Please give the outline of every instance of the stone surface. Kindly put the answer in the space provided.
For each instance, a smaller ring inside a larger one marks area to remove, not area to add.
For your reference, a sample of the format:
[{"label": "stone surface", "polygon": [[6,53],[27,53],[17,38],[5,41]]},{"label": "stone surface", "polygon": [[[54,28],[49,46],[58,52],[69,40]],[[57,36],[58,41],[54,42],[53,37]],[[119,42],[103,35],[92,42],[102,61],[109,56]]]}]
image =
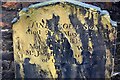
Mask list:
[{"label": "stone surface", "polygon": [[88,5],[74,1],[74,2],[69,1],[67,2],[51,2],[51,1],[47,3],[41,3],[33,5],[28,8],[24,8],[19,14],[19,18],[17,22],[14,22],[13,29],[13,33],[14,55],[16,63],[16,77],[18,78],[22,77],[23,78],[106,78],[110,78],[110,77],[112,70],[113,64],[112,59],[114,52],[115,33],[116,31],[110,20],[110,16],[103,11],[98,8],[89,7],[89,5]]},{"label": "stone surface", "polygon": [[[9,6],[5,8],[2,6],[2,11],[5,11],[1,14],[0,12],[0,19],[4,19],[5,20],[9,19],[10,19],[10,22],[6,22],[7,21],[3,22],[0,22],[0,27],[2,27],[2,30],[7,29],[11,30],[11,20],[13,20],[13,15],[18,15],[17,14],[17,12],[21,10],[23,7],[27,7],[32,4],[37,2],[32,2],[34,3],[30,2],[22,2],[24,3],[16,2],[20,5],[22,6],[17,7],[16,5],[13,9],[13,6],[12,8]],[[119,19],[120,13],[120,7],[119,9],[120,5],[120,2],[111,3],[113,2],[108,3],[104,2],[104,3],[99,2],[101,3],[97,2],[90,2],[92,3],[88,3],[96,6],[97,6],[105,10],[108,10],[113,21],[114,20],[118,22],[120,22],[120,17]],[[117,52],[115,56],[115,69],[114,67],[115,71],[115,72],[119,72],[120,70],[119,68],[120,64],[118,64],[119,62],[119,58],[120,58],[119,56],[120,54],[119,55],[120,51],[119,47],[120,49],[119,44],[120,46],[119,42],[120,40],[118,39],[120,39],[118,36],[117,39],[118,37],[117,42],[118,42],[117,47]],[[115,80],[114,79],[116,80],[116,78],[119,80],[119,78],[120,76],[114,75],[114,78],[111,79]],[[11,14],[11,18],[10,16],[8,17],[3,17],[8,15],[5,13],[8,12],[12,12],[8,14]],[[3,75],[6,74],[6,76],[9,76],[10,75],[14,77],[14,73],[13,75],[9,74],[4,73]],[[120,31],[120,28],[118,24],[118,29],[116,30]],[[6,41],[4,40],[0,40],[0,43]],[[2,2],[3,5],[8,2]],[[1,71],[2,69],[4,67],[1,66]],[[4,77],[3,80],[7,78],[7,77]],[[38,0],[41,1],[46,1],[44,0]],[[0,74],[2,74],[2,73],[0,70]],[[111,5],[106,5],[106,4],[110,4]],[[2,48],[0,48],[0,51],[1,51]],[[1,62],[3,61],[0,61],[1,64],[3,64]],[[0,57],[2,54],[0,53]],[[10,65],[13,67],[15,66]],[[10,71],[9,69],[8,73]],[[119,37],[119,32],[118,35]],[[5,19],[3,18],[7,18]],[[1,32],[0,34],[1,36]],[[5,42],[4,44],[6,44]],[[0,78],[2,78],[1,76]],[[11,80],[13,80],[12,78]],[[15,11],[15,14],[14,13]]]}]

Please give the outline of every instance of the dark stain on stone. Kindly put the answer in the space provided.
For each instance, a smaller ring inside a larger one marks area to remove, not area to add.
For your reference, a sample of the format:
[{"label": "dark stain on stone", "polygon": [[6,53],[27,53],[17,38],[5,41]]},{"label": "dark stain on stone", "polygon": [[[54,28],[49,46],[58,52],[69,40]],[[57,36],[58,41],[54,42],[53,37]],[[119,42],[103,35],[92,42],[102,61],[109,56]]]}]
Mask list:
[{"label": "dark stain on stone", "polygon": [[80,10],[80,12],[83,13],[81,14],[85,16],[86,12],[87,12],[85,8],[81,7]]},{"label": "dark stain on stone", "polygon": [[[73,14],[69,15],[70,20],[73,26],[76,27],[74,26],[79,25],[79,29],[77,29],[75,28],[77,33],[80,34],[80,38],[83,46],[82,56],[83,54],[83,61],[81,65],[81,68],[79,68],[85,72],[81,73],[84,74],[86,78],[104,78],[105,76],[105,58],[102,56],[105,56],[106,52],[105,53],[104,41],[103,41],[104,39],[102,35],[101,28],[99,28],[100,26],[98,28],[98,32],[97,33],[94,31],[90,29],[90,27],[94,25],[93,20],[93,18],[91,19],[86,18],[87,24],[88,26],[89,24],[89,29],[87,30],[86,31],[83,27],[85,26],[77,19],[77,16]],[[91,40],[93,44],[93,53],[91,54],[88,50],[88,38],[91,38]],[[95,35],[97,34],[98,36]],[[89,57],[91,56],[92,58]],[[98,57],[99,55],[99,59]],[[99,46],[101,47],[98,47]]]},{"label": "dark stain on stone", "polygon": [[[24,72],[24,76],[25,80],[28,80],[28,78],[47,78],[48,74],[48,72],[44,70],[40,69],[40,71],[37,70],[37,66],[38,65],[29,63],[30,59],[29,58],[25,58],[24,61],[23,68]],[[18,67],[19,69],[19,66]]]},{"label": "dark stain on stone", "polygon": [[[70,20],[72,24],[76,30],[77,33],[80,34],[80,37],[83,47],[84,50],[88,50],[88,36],[87,31],[83,28],[84,26],[83,25],[79,20],[76,15],[72,14],[70,15],[69,16]],[[80,26],[79,27],[79,29],[75,28],[78,27],[76,25]]]},{"label": "dark stain on stone", "polygon": [[22,80],[21,77],[22,79],[20,72],[20,66],[17,62],[16,64],[16,68],[15,66],[16,70],[16,78],[20,78],[18,79]]},{"label": "dark stain on stone", "polygon": [[59,16],[55,16],[53,13],[53,18],[49,20],[47,20],[48,28],[53,31],[57,32],[58,31],[58,27],[57,27],[59,20]]},{"label": "dark stain on stone", "polygon": [[[76,74],[77,68],[74,68],[76,67],[71,65],[74,64],[78,64],[74,58],[73,59],[73,54],[74,54],[71,48],[71,46],[68,40],[64,35],[63,33],[59,31],[58,27],[57,23],[58,25],[59,18],[58,20],[54,14],[53,17],[53,18],[49,20],[47,20],[48,24],[49,24],[48,27],[50,30],[54,32],[52,36],[50,32],[48,32],[47,44],[50,48],[50,45],[52,45],[53,54],[55,54],[54,59],[55,57],[55,66],[57,67],[55,67],[57,71],[57,73],[58,75],[59,73],[58,78],[64,77],[65,78],[71,78],[77,76],[75,75],[71,75],[74,73]],[[55,35],[58,35],[60,38],[61,39],[56,42]],[[55,27],[58,29],[51,29],[51,27]],[[51,24],[56,24],[52,26]]]}]

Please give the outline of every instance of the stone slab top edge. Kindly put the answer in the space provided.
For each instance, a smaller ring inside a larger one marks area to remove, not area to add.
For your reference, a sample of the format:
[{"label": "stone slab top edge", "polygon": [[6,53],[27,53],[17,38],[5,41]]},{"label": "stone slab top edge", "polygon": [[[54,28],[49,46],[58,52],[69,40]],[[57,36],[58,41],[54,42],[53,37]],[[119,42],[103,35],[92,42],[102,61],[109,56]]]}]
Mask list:
[{"label": "stone slab top edge", "polygon": [[[20,11],[25,11],[25,12],[31,8],[38,8],[44,6],[46,6],[58,3],[68,3],[78,6],[85,8],[89,8],[96,11],[100,12],[100,15],[106,15],[110,16],[108,11],[106,10],[101,10],[101,8],[90,4],[87,4],[83,2],[81,2],[77,0],[48,0],[50,1],[39,2],[41,3],[31,4],[28,8],[24,8]],[[111,19],[110,17],[110,24],[111,22],[112,26],[117,27],[117,22],[112,20]],[[15,18],[10,22],[13,24],[16,22],[17,22],[18,18],[19,17]]]}]

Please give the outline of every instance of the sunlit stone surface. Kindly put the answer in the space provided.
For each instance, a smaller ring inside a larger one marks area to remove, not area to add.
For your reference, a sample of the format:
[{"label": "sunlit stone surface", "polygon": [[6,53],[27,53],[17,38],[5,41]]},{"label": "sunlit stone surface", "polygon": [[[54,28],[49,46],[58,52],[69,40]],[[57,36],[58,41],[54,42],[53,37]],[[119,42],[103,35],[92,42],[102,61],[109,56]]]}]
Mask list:
[{"label": "sunlit stone surface", "polygon": [[112,62],[112,57],[114,53],[114,48],[113,44],[115,44],[115,28],[111,25],[115,25],[115,22],[113,23],[112,24],[109,15],[106,11],[103,11],[99,8],[89,5],[76,1],[69,1],[65,0],[63,1],[51,1],[32,5],[28,8],[24,8],[23,10],[19,12],[19,18],[16,22],[16,18],[13,22],[13,34],[14,56],[16,64],[16,78],[105,78],[105,77],[109,78],[111,74],[112,70],[113,63]]}]

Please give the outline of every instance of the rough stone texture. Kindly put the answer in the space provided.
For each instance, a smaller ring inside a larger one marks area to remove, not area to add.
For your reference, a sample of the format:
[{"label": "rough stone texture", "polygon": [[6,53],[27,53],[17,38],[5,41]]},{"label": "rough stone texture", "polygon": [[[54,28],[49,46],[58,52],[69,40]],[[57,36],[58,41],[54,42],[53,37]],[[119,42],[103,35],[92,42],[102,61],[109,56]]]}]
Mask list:
[{"label": "rough stone texture", "polygon": [[[58,75],[61,79],[61,77],[66,78],[66,77],[71,78],[77,77],[82,78],[110,78],[112,70],[112,54],[114,54],[114,46],[113,46],[115,38],[114,36],[115,32],[114,28],[110,25],[109,24],[109,17],[106,16],[106,14],[102,15],[99,15],[103,12],[97,12],[88,7],[89,8],[85,8],[81,6],[76,6],[78,2],[72,3],[72,1],[67,3],[65,2],[57,2],[54,4],[50,2],[52,5],[49,4],[47,7],[46,5],[42,6],[40,5],[42,4],[36,4],[39,5],[36,9],[36,7],[31,8],[30,7],[28,11],[23,10],[19,13],[20,17],[20,18],[13,26],[13,30],[14,52],[15,60],[20,66],[20,73],[22,77],[30,78],[40,74],[36,72],[37,71],[32,71],[32,69],[38,69],[40,68],[35,66],[40,66],[42,70],[47,70],[45,71],[49,74],[44,77],[49,77],[56,78]],[[69,25],[67,24],[71,24],[70,28],[64,27],[64,24]],[[51,51],[53,51],[53,54],[49,56],[44,56],[45,54],[47,55],[51,54]],[[47,25],[42,26],[38,24],[42,23]],[[43,58],[48,60],[46,62],[42,61]],[[61,71],[59,74],[60,75],[56,74],[56,71]],[[32,66],[31,67],[29,72],[28,66]],[[58,70],[53,66],[55,66],[59,67]],[[48,34],[46,34],[45,30],[48,30]],[[37,75],[32,75],[33,73],[33,72]],[[77,48],[79,45],[80,49]],[[31,45],[33,46],[35,47],[31,47]],[[70,74],[73,73],[74,75]],[[60,24],[60,26],[57,25]],[[89,15],[86,14],[88,13]],[[28,15],[30,16],[25,16]],[[70,31],[69,33],[67,32]]]},{"label": "rough stone texture", "polygon": [[[0,27],[2,27],[2,30],[9,29],[11,32],[11,20],[13,20],[13,18],[17,16],[17,11],[20,11],[23,7],[27,7],[29,4],[33,4],[31,3],[17,3],[17,6],[14,7],[13,4],[12,5],[13,7],[12,8],[8,5],[11,5],[11,3],[4,5],[5,3],[5,2],[1,4],[5,6],[2,6],[2,11],[3,11],[2,15],[0,12],[0,18],[4,19],[3,20],[3,22],[0,22]],[[101,8],[109,10],[112,20],[114,20],[118,22],[120,24],[120,16],[119,18],[120,14],[120,10],[119,6],[120,8],[120,3],[110,3],[110,6],[109,3],[107,8],[106,3],[89,3],[100,7],[101,7]],[[1,63],[5,66],[0,67],[1,69],[5,68],[3,69],[7,69],[7,71],[5,70],[3,70],[3,79],[9,78],[9,79],[11,78],[11,80],[13,80],[12,77],[13,79],[14,77],[14,67],[13,58],[12,56],[10,60],[10,56],[9,59],[8,58],[6,62],[6,60],[2,60],[2,62],[0,59],[0,63]],[[119,63],[120,61],[120,53],[119,55],[120,51],[120,38],[118,37],[118,38],[117,43],[118,41],[117,48],[117,53],[115,57],[115,71],[117,71],[115,72],[120,71],[119,67],[120,67]],[[8,51],[5,47],[1,49],[6,52],[1,52],[4,53],[3,56],[5,53],[5,56],[3,57],[7,58],[7,54],[6,56],[7,53],[8,55],[12,53],[13,52],[9,52],[9,48]],[[0,42],[5,42],[6,40],[6,42],[10,42],[11,45],[12,40],[2,39],[4,40],[0,40]],[[112,79],[119,78],[119,74],[118,76],[116,76]],[[119,31],[120,31],[120,26],[119,24],[118,26],[118,31]],[[7,32],[5,31],[3,35],[6,35],[7,37]],[[6,43],[2,44],[7,46]],[[119,36],[119,35],[120,33],[118,32],[118,36]],[[18,5],[20,7],[17,7]],[[1,71],[0,73],[1,75]],[[1,56],[1,53],[0,54]]]}]

